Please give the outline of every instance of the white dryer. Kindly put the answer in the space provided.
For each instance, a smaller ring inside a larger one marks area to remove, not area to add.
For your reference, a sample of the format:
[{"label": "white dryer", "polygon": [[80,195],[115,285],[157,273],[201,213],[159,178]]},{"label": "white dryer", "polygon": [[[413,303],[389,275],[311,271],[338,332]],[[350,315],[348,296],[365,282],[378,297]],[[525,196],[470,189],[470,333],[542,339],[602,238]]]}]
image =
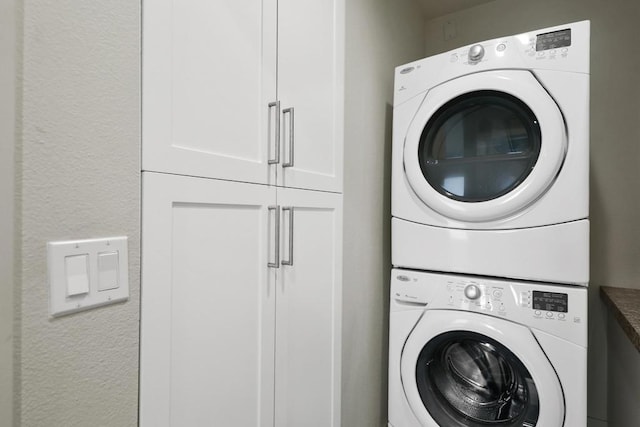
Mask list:
[{"label": "white dryer", "polygon": [[584,21],[474,44],[398,67],[395,76],[392,171],[392,261],[394,266],[426,270],[467,273],[587,285],[589,278],[589,228],[588,213],[589,191],[589,21]]},{"label": "white dryer", "polygon": [[585,427],[587,419],[586,401],[587,377],[587,291],[585,287],[487,279],[481,277],[437,274],[394,269],[392,273],[389,344],[389,426],[394,427],[534,427]]}]

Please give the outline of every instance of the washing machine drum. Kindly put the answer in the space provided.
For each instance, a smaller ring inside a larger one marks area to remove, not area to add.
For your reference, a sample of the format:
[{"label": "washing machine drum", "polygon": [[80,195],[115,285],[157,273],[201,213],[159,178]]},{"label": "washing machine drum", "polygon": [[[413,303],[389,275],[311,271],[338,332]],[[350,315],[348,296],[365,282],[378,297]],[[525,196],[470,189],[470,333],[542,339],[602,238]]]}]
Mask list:
[{"label": "washing machine drum", "polygon": [[566,126],[559,107],[531,72],[519,70],[499,70],[476,73],[452,80],[430,90],[426,95],[410,126],[405,140],[404,163],[407,180],[418,197],[430,208],[451,219],[472,222],[479,222],[497,220],[513,214],[535,202],[553,183],[565,159],[567,148]]},{"label": "washing machine drum", "polygon": [[484,427],[491,426],[514,427],[559,427],[563,425],[565,413],[564,398],[560,381],[553,367],[530,330],[526,327],[510,321],[470,312],[442,310],[427,310],[406,340],[401,357],[401,379],[407,401],[413,412],[422,425],[428,427]]},{"label": "washing machine drum", "polygon": [[418,358],[416,370],[416,379],[421,400],[435,421],[444,427],[457,425],[469,427],[494,425],[519,427],[536,425],[539,413],[538,391],[528,370],[512,352],[495,340],[472,332],[449,332],[440,335],[428,343],[421,352]]}]

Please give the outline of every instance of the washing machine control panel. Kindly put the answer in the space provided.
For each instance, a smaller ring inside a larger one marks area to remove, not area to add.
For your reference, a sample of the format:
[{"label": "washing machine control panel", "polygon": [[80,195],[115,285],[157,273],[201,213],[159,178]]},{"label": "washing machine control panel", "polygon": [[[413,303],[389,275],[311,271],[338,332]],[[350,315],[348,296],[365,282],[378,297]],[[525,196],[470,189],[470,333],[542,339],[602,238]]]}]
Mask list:
[{"label": "washing machine control panel", "polygon": [[466,279],[462,278],[455,280],[448,279],[446,287],[447,291],[447,306],[453,308],[485,312],[496,315],[507,316],[509,303],[505,299],[506,287],[492,282],[479,279]]},{"label": "washing machine control panel", "polygon": [[[482,311],[501,316],[506,316],[512,311],[523,310],[529,313],[531,317],[560,321],[566,321],[569,308],[569,294],[545,290],[542,284],[539,290],[529,289],[518,292],[514,290],[513,285],[506,285],[490,280],[475,279],[471,280],[447,281],[448,295],[448,306]],[[510,294],[512,298],[505,298],[505,294]]]},{"label": "washing machine control panel", "polygon": [[580,286],[570,286],[478,277],[399,270],[394,270],[391,283],[392,309],[420,308],[470,311],[505,319],[523,324],[573,339],[586,340],[584,325],[587,321],[587,289]]},{"label": "washing machine control panel", "polygon": [[546,291],[542,288],[539,290],[533,290],[523,291],[520,296],[521,300],[521,306],[531,309],[535,318],[555,319],[561,321],[566,321],[569,310],[569,296],[567,293]]}]

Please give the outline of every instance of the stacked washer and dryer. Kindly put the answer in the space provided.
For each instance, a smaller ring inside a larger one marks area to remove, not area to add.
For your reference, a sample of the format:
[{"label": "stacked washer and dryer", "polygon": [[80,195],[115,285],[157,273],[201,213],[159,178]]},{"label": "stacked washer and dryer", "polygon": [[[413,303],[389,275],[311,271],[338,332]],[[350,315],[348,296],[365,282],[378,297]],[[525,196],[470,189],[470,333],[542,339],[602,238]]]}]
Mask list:
[{"label": "stacked washer and dryer", "polygon": [[389,351],[389,425],[393,427],[451,427],[499,426],[586,427],[587,329],[587,287],[589,279],[589,72],[590,24],[584,21],[474,44],[398,67],[395,77],[392,172],[392,264]]}]

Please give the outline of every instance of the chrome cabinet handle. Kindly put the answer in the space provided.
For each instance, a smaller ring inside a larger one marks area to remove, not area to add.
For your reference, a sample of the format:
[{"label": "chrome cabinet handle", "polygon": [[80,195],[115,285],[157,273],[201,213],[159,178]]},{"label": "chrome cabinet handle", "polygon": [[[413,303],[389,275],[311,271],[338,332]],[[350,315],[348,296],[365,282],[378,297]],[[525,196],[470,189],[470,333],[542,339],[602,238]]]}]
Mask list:
[{"label": "chrome cabinet handle", "polygon": [[285,211],[289,211],[289,234],[288,239],[289,249],[288,260],[282,260],[282,265],[293,266],[293,240],[294,218],[294,207],[282,207],[283,214]]},{"label": "chrome cabinet handle", "polygon": [[276,205],[277,206],[269,206],[267,211],[275,211],[275,230],[274,235],[275,245],[274,243],[275,249],[275,263],[268,262],[268,267],[273,268],[279,268],[280,262],[280,206]]},{"label": "chrome cabinet handle", "polygon": [[282,116],[284,122],[285,115],[289,114],[289,158],[287,162],[283,162],[282,167],[290,167],[294,166],[294,143],[295,139],[294,132],[294,120],[295,122],[294,114],[294,108],[290,107],[282,110]]},{"label": "chrome cabinet handle", "polygon": [[[270,141],[271,133],[271,124],[273,121],[272,117],[271,112],[274,106],[276,108],[275,121],[275,158],[268,158],[268,165],[274,164],[278,164],[280,161],[280,105],[280,101],[276,101],[268,104],[268,121],[269,125],[268,134],[268,141]],[[272,145],[268,144],[269,148]]]}]

